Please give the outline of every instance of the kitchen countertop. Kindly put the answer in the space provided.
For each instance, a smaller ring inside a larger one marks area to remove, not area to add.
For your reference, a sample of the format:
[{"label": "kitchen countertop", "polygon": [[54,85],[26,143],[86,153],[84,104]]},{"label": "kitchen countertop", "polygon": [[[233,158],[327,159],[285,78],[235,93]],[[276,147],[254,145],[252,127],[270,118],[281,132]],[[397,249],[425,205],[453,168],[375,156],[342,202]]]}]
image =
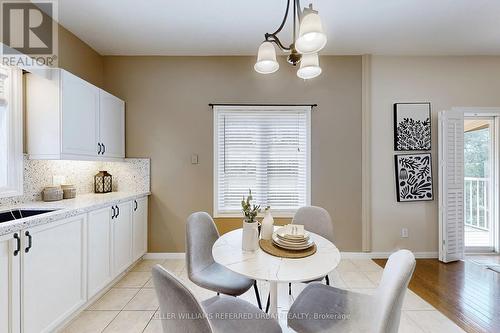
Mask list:
[{"label": "kitchen countertop", "polygon": [[24,229],[41,225],[66,218],[86,213],[95,210],[150,195],[150,192],[112,192],[104,194],[82,194],[73,199],[69,199],[53,202],[48,202],[38,201],[9,206],[0,206],[0,213],[17,209],[46,210],[56,209],[55,211],[47,213],[24,218],[2,223],[0,223],[0,236],[4,235]]}]

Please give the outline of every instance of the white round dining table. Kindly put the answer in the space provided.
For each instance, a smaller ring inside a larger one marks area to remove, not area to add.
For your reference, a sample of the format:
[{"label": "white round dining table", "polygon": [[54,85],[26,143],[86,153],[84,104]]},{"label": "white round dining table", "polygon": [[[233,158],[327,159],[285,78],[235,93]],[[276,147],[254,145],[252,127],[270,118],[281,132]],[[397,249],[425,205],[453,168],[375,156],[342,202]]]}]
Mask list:
[{"label": "white round dining table", "polygon": [[265,252],[259,248],[254,251],[242,251],[242,229],[237,229],[221,236],[214,244],[212,250],[212,254],[215,261],[232,271],[255,280],[268,281],[270,284],[270,315],[277,316],[277,297],[278,283],[301,282],[305,282],[324,277],[329,273],[334,270],[339,263],[341,258],[340,253],[336,246],[328,240],[314,233],[310,232],[310,236],[317,246],[317,251],[312,255],[304,258],[294,259],[276,257]]}]

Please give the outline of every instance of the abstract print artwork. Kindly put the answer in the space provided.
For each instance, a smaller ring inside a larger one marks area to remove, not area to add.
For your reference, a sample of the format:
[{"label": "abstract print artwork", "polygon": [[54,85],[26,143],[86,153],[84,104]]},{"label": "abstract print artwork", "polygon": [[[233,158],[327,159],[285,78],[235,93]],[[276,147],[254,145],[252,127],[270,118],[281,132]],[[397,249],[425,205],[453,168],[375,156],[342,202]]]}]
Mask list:
[{"label": "abstract print artwork", "polygon": [[431,154],[427,153],[423,153],[421,154],[413,154],[395,155],[395,161],[397,197],[398,202],[433,200],[432,172],[431,161]]},{"label": "abstract print artwork", "polygon": [[396,103],[394,106],[394,149],[397,151],[406,151],[429,150],[431,149],[431,114],[430,103]]}]

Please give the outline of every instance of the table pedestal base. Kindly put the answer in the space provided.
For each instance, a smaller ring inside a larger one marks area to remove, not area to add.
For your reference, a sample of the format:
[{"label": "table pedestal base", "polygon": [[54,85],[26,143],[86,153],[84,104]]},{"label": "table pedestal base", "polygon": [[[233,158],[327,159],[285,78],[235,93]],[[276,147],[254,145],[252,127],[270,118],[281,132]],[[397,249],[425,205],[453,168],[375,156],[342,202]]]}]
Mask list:
[{"label": "table pedestal base", "polygon": [[274,281],[270,281],[270,304],[269,313],[273,318],[277,318],[277,314],[278,312],[277,308],[278,298],[278,283]]}]

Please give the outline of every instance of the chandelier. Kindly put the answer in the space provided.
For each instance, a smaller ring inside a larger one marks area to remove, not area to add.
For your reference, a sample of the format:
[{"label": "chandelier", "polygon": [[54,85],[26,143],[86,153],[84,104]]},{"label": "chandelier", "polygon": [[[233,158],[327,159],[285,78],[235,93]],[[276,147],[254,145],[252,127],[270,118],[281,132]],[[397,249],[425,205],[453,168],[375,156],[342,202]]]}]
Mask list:
[{"label": "chandelier", "polygon": [[[276,59],[276,50],[274,44],[284,51],[289,53],[287,61],[294,66],[301,64],[297,72],[297,76],[303,79],[311,79],[320,75],[322,70],[319,64],[318,52],[324,48],[327,42],[327,38],[320,18],[317,11],[312,8],[312,3],[301,11],[299,0],[287,0],[287,4],[283,20],[277,30],[273,33],[265,33],[265,39],[259,47],[258,52],[257,61],[254,67],[255,71],[262,74],[270,74],[276,72],[279,68],[279,64]],[[293,30],[292,43],[286,47],[278,37],[286,22],[289,16],[290,4],[293,1]],[[297,35],[297,22],[299,23],[298,36]]]}]

